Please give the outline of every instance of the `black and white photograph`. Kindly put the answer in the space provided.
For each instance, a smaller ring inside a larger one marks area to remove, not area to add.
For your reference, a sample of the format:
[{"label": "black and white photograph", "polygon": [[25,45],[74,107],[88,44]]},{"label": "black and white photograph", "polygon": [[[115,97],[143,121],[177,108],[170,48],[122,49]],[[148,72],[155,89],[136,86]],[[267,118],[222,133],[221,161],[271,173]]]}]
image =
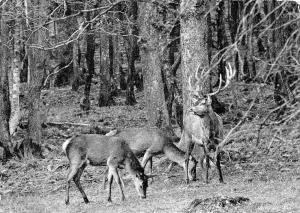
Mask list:
[{"label": "black and white photograph", "polygon": [[300,0],[79,0],[0,0],[0,213],[221,213],[300,213]]}]

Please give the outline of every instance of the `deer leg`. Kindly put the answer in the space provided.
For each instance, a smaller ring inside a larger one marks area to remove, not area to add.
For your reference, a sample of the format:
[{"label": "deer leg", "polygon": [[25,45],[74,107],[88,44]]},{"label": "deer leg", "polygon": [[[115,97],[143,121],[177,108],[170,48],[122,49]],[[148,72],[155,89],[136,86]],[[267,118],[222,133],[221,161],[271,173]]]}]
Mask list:
[{"label": "deer leg", "polygon": [[107,167],[103,174],[103,189],[105,190],[106,183],[107,179],[108,170],[109,170]]},{"label": "deer leg", "polygon": [[205,154],[201,154],[200,158],[199,158],[201,169],[201,177],[204,182],[204,173],[203,173],[205,170],[205,164],[204,166],[206,159],[206,158]]},{"label": "deer leg", "polygon": [[206,161],[206,179],[205,177],[206,180],[207,185],[208,183],[209,170],[210,164],[210,159],[207,153],[205,153]]},{"label": "deer leg", "polygon": [[153,157],[149,158],[149,164],[150,170],[150,174],[152,174],[153,162]]},{"label": "deer leg", "polygon": [[152,172],[152,157],[150,157],[145,165],[144,169],[145,167],[145,171],[146,170],[147,165],[149,165],[148,168],[150,171],[151,174]]},{"label": "deer leg", "polygon": [[84,162],[80,168],[79,168],[77,172],[73,178],[74,181],[78,189],[82,195],[83,198],[85,203],[89,203],[89,201],[80,183],[80,178],[87,164],[85,163]]},{"label": "deer leg", "polygon": [[144,169],[145,169],[146,165],[149,160],[150,159],[151,159],[153,155],[152,154],[149,150],[147,150],[144,155],[142,161],[142,163],[141,164]]},{"label": "deer leg", "polygon": [[66,194],[65,200],[65,204],[68,205],[69,203],[69,193],[70,185],[70,181],[67,181]]},{"label": "deer leg", "polygon": [[67,184],[66,193],[65,204],[68,205],[69,203],[69,194],[70,184],[72,179],[76,174],[78,170],[78,169],[77,165],[70,165],[69,174],[68,172],[67,180]]},{"label": "deer leg", "polygon": [[119,176],[117,168],[113,168],[112,171],[112,172],[114,179],[119,187],[121,194],[121,198],[123,202],[125,200],[125,196],[123,191],[121,183],[123,182],[120,180],[120,176]]},{"label": "deer leg", "polygon": [[67,177],[67,184],[66,193],[65,204],[68,205],[69,203],[69,192],[71,181],[74,177],[75,176],[76,176],[80,167],[80,160],[76,159],[73,159],[71,163],[70,161],[70,166],[69,171]]},{"label": "deer leg", "polygon": [[221,170],[220,157],[220,153],[217,154],[216,165],[218,170],[219,176],[219,181],[220,183],[224,183],[223,178],[222,171]]},{"label": "deer leg", "polygon": [[190,183],[189,182],[188,168],[189,160],[189,156],[190,156],[192,151],[193,145],[191,140],[187,140],[187,150],[185,156],[185,168],[186,180],[186,184]]},{"label": "deer leg", "polygon": [[113,175],[111,171],[111,168],[108,168],[108,185],[109,183],[108,190],[108,197],[107,201],[110,202],[112,202],[111,197],[111,188],[113,180]]}]

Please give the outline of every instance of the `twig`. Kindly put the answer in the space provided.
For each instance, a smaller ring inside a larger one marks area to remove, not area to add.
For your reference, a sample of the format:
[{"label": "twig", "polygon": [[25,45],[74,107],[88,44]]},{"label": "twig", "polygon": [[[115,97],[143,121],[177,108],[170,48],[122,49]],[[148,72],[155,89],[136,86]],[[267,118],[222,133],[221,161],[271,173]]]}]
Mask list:
[{"label": "twig", "polygon": [[[49,74],[46,78],[43,84],[44,88],[45,87],[48,80],[50,76],[54,75],[58,73],[62,70],[70,66],[73,62],[73,60],[71,60],[67,65],[61,68],[54,72]],[[55,70],[59,65],[54,68]]]},{"label": "twig", "polygon": [[257,93],[251,104],[249,108],[243,117],[238,123],[239,124],[235,124],[237,125],[229,131],[226,136],[222,141],[217,147],[216,154],[218,154],[220,152],[221,148],[225,146],[229,140],[229,139],[231,135],[244,121],[247,117],[250,111],[254,105],[257,98],[260,93],[260,87],[257,88]]},{"label": "twig", "polygon": [[46,123],[47,125],[58,126],[66,125],[73,126],[84,126],[88,127],[92,126],[90,124],[80,123],[63,122],[62,123],[58,122],[48,122]]}]

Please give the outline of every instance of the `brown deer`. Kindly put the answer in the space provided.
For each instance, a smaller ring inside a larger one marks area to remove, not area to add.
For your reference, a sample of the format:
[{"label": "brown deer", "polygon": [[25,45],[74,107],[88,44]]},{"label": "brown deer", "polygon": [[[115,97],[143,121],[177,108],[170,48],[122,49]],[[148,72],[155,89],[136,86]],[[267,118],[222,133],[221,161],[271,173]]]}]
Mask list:
[{"label": "brown deer", "polygon": [[196,179],[196,168],[197,162],[193,156],[189,156],[188,160],[190,164],[190,169],[186,171],[185,157],[185,153],[173,144],[172,138],[167,136],[163,131],[156,128],[150,128],[144,127],[146,128],[130,128],[119,131],[114,130],[107,135],[111,135],[115,134],[125,140],[129,146],[136,156],[142,156],[143,154],[143,159],[141,164],[144,169],[148,161],[150,161],[150,167],[152,173],[152,157],[160,154],[164,154],[167,158],[183,167],[187,174],[189,179],[194,180]]},{"label": "brown deer", "polygon": [[148,177],[144,174],[144,170],[126,142],[122,139],[118,137],[112,137],[94,134],[85,134],[73,137],[65,141],[62,146],[65,153],[69,160],[70,166],[67,178],[67,186],[65,203],[69,205],[69,195],[70,183],[72,178],[83,197],[85,203],[88,203],[89,201],[80,183],[80,178],[85,167],[89,164],[93,166],[108,166],[108,180],[109,184],[108,191],[108,202],[111,202],[111,187],[113,179],[114,178],[121,192],[121,199],[124,200],[125,198],[122,187],[120,178],[118,172],[118,168],[125,168],[132,177],[136,190],[141,198],[146,198],[146,192],[148,185]]},{"label": "brown deer", "polygon": [[[205,160],[206,158],[206,183],[208,183],[208,175],[210,164],[209,162],[211,161],[215,162],[219,175],[219,180],[222,184],[223,179],[220,162],[220,156],[218,144],[222,141],[223,137],[223,125],[221,117],[213,111],[211,104],[211,96],[216,94],[227,87],[235,74],[235,69],[234,71],[231,67],[229,63],[227,68],[226,66],[226,82],[222,89],[221,88],[222,79],[220,77],[220,83],[218,88],[215,92],[208,94],[204,94],[199,90],[199,86],[193,88],[190,82],[191,78],[189,78],[189,89],[191,92],[191,102],[190,107],[186,110],[185,115],[183,122],[183,130],[181,138],[186,145],[186,167],[188,170],[189,157],[193,149],[194,143],[198,144],[203,147],[204,155]],[[196,85],[200,81],[204,81],[204,76],[202,72],[199,78],[197,71],[195,77],[197,80]],[[188,174],[186,172],[186,182],[189,182]],[[202,160],[201,163],[202,166]]]}]

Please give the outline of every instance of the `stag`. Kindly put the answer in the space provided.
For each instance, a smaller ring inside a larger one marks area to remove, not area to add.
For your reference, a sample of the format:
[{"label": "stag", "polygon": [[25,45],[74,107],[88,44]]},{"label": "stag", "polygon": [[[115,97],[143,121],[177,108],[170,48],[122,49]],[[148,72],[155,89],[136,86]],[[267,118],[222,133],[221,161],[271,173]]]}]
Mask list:
[{"label": "stag", "polygon": [[[188,90],[191,92],[190,107],[186,110],[183,122],[183,129],[181,141],[182,139],[187,146],[185,160],[186,165],[185,167],[188,172],[189,156],[190,156],[194,146],[194,144],[199,144],[203,149],[204,154],[204,158],[206,161],[206,183],[208,183],[208,174],[210,166],[210,161],[215,162],[219,175],[219,181],[223,184],[223,177],[221,169],[220,160],[220,154],[218,144],[222,141],[223,137],[223,125],[221,117],[213,111],[211,104],[211,96],[216,95],[227,87],[234,76],[236,71],[232,69],[229,63],[226,68],[226,81],[224,86],[222,88],[222,80],[220,75],[220,79],[218,88],[215,92],[207,94],[203,94],[198,85],[195,89],[191,84],[191,76],[188,82],[189,86]],[[206,76],[201,71],[200,78],[198,75],[199,68],[195,75],[196,81],[196,86],[201,81],[205,81]],[[189,182],[188,174],[186,172],[186,182]],[[201,164],[203,168],[203,160]]]}]

